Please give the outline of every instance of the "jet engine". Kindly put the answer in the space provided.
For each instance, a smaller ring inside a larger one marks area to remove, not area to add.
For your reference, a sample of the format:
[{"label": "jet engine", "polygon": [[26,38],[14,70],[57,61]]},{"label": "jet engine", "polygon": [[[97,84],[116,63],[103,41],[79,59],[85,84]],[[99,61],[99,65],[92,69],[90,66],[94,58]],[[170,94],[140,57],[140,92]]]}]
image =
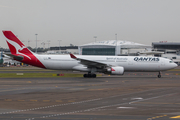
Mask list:
[{"label": "jet engine", "polygon": [[124,73],[124,68],[122,67],[117,66],[119,67],[112,67],[107,69],[107,73],[106,74],[119,75],[123,75]]}]

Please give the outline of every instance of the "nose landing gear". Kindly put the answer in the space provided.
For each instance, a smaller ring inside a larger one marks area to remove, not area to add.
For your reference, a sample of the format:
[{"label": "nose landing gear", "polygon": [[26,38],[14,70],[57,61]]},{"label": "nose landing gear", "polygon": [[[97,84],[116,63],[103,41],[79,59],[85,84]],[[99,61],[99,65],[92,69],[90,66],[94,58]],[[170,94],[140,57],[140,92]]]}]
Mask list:
[{"label": "nose landing gear", "polygon": [[158,78],[161,78],[161,72],[159,70]]}]

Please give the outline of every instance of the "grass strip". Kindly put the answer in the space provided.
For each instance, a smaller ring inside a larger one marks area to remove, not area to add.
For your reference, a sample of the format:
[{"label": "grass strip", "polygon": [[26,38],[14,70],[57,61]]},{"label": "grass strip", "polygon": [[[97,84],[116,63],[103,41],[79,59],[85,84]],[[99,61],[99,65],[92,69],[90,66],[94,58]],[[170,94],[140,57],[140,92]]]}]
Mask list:
[{"label": "grass strip", "polygon": [[6,69],[4,70],[0,70],[1,71],[55,71],[53,70],[40,69]]},{"label": "grass strip", "polygon": [[65,73],[61,73],[61,76],[57,76],[57,74],[51,73],[0,73],[0,78],[29,78],[44,77],[83,77],[83,74],[73,74]]}]

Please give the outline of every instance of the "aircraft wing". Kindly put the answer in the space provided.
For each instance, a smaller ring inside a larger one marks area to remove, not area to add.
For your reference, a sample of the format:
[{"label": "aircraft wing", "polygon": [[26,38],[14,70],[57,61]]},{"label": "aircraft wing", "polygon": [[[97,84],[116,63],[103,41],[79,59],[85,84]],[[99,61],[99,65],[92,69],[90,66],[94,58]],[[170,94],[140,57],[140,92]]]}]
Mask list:
[{"label": "aircraft wing", "polygon": [[89,67],[94,67],[98,68],[96,67],[101,68],[109,66],[112,66],[104,63],[103,63],[95,61],[85,59],[81,58],[78,58],[72,54],[70,54],[71,58],[74,59],[79,60],[81,64],[85,65]]}]

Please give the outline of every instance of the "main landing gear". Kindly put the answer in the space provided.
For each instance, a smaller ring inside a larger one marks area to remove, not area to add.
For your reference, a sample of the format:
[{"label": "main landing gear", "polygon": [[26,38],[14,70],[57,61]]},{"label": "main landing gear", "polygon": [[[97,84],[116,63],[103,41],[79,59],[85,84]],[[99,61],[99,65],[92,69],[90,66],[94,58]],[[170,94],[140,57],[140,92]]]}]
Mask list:
[{"label": "main landing gear", "polygon": [[159,70],[158,78],[161,78],[161,72]]},{"label": "main landing gear", "polygon": [[84,78],[96,78],[96,74],[84,74]]}]

